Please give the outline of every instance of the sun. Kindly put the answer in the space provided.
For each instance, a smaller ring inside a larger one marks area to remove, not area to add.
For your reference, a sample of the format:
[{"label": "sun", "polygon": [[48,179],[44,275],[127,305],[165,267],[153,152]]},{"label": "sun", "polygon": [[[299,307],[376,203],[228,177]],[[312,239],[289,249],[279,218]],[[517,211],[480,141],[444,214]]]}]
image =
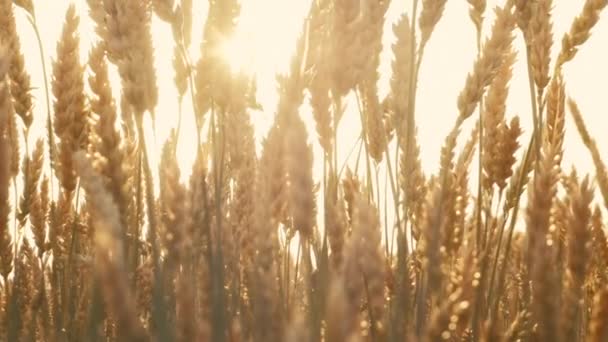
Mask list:
[{"label": "sun", "polygon": [[301,31],[304,18],[310,4],[310,0],[305,1],[289,2],[276,0],[253,1],[241,3],[241,13],[234,34],[222,43],[221,54],[234,72],[243,72],[257,76],[264,76],[269,75],[273,77],[278,73],[286,72],[292,55],[295,49],[294,42]]},{"label": "sun", "polygon": [[[219,54],[234,74],[244,74],[256,80],[257,93],[256,98],[265,110],[251,113],[256,137],[264,137],[272,122],[272,118],[278,99],[276,88],[276,75],[287,72],[289,64],[296,47],[294,43],[301,32],[305,16],[311,0],[288,2],[277,0],[261,0],[259,1],[241,1],[241,11],[232,34],[223,38],[219,46]],[[177,96],[173,84],[173,68],[171,64],[173,57],[173,37],[166,23],[156,20],[152,26],[156,50],[159,93],[165,95],[160,97],[157,112],[156,133],[147,140],[157,142],[150,153],[153,159],[157,157],[172,128],[177,127],[177,114],[171,115],[177,105],[175,100]],[[182,170],[182,180],[187,180],[195,155],[192,142],[196,140],[196,134],[193,109],[190,99],[186,97],[182,101],[180,135],[177,153],[178,161]],[[193,39],[189,51],[192,63],[196,64],[201,52],[199,49],[204,29],[207,9],[203,2],[194,2],[192,35]]]},{"label": "sun", "polygon": [[256,66],[256,57],[255,45],[252,40],[256,33],[248,32],[238,32],[231,37],[227,37],[220,45],[219,51],[221,58],[225,60],[233,73],[244,73],[248,75],[254,75],[257,73]]}]

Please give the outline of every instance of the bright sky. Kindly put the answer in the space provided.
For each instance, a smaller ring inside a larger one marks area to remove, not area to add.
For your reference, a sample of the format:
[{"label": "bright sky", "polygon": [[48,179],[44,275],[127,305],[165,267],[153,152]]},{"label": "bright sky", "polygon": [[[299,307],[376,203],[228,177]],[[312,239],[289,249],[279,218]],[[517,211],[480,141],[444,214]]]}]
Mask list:
[{"label": "bright sky", "polygon": [[[474,28],[468,17],[468,3],[464,0],[450,0],[426,50],[418,91],[416,112],[423,165],[429,171],[436,170],[441,145],[457,114],[456,99],[472,66],[476,52]],[[258,99],[265,111],[251,113],[258,137],[262,136],[272,119],[277,101],[275,74],[286,70],[310,0],[243,0],[240,23],[234,41],[227,47],[234,67],[256,71],[258,82]],[[593,35],[565,70],[565,77],[568,94],[578,101],[591,133],[597,140],[600,150],[608,155],[608,139],[605,134],[608,124],[606,118],[608,103],[605,81],[608,77],[608,46],[606,42],[608,35],[608,19],[605,14],[593,31]],[[158,84],[161,94],[157,111],[157,126],[158,148],[176,122],[177,114],[177,96],[172,82],[173,72],[171,64],[173,47],[170,27],[154,18],[153,28],[156,50]],[[81,17],[81,58],[85,62],[92,42],[96,39],[88,13],[86,1],[53,0],[49,1],[34,1],[47,59],[47,71],[51,72],[50,58],[54,58],[56,42],[60,36],[65,10],[70,2],[74,2]],[[36,125],[43,126],[46,109],[38,47],[33,32],[21,10],[17,9],[17,23],[28,70],[31,74],[34,89]],[[530,105],[524,59],[520,54],[514,73],[508,107],[508,115],[519,114],[526,131],[530,131]],[[387,91],[391,59],[390,46],[394,39],[391,26],[403,12],[411,7],[411,0],[394,0],[389,10],[384,36],[385,48],[382,58],[380,88],[383,96]],[[582,0],[554,0],[554,39],[558,45],[563,35],[584,4]],[[565,164],[575,163],[580,171],[592,171],[592,163],[577,134],[572,122],[568,116]],[[349,101],[347,114],[341,125],[340,141],[344,141],[342,153],[346,152],[358,134],[359,126],[355,103]],[[196,0],[194,4],[195,15],[202,14],[194,22],[191,52],[192,61],[198,59],[199,41],[208,1]],[[192,144],[186,136],[179,148],[180,158],[184,164],[192,163]],[[493,19],[493,7],[504,2],[488,0],[484,33],[488,32]],[[184,135],[195,136],[186,129],[192,126],[189,101],[185,101]],[[304,105],[304,117],[312,129],[312,116]],[[522,37],[517,35],[518,50],[522,50]],[[313,130],[312,135],[314,142],[316,134]]]}]

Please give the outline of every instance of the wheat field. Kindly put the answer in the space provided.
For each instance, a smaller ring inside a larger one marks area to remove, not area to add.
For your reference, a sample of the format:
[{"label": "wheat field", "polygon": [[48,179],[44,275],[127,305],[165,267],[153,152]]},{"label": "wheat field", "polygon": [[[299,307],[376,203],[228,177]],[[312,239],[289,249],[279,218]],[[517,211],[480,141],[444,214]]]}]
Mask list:
[{"label": "wheat field", "polygon": [[[37,0],[0,0],[0,341],[91,341],[344,342],[517,341],[608,342],[608,233],[604,217],[608,208],[608,172],[598,145],[587,127],[585,112],[568,89],[564,66],[577,63],[577,53],[585,48],[608,0],[580,0],[580,13],[572,14],[571,24],[563,37],[554,34],[553,0],[503,0],[493,9],[483,0],[466,0],[470,14],[461,21],[475,28],[477,53],[458,94],[433,94],[438,101],[452,101],[451,127],[441,142],[439,160],[430,171],[420,161],[429,148],[420,143],[417,120],[426,113],[416,109],[423,63],[433,34],[445,11],[447,0],[411,0],[389,32],[385,31],[390,0],[311,0],[285,71],[276,75],[276,111],[259,106],[257,75],[232,67],[224,45],[234,32],[243,8],[239,0],[91,0],[66,8],[54,58],[45,58],[47,39],[38,24]],[[157,70],[158,49],[153,45],[152,21],[160,20],[171,34],[169,70]],[[571,145],[564,142],[567,131],[575,134],[593,162],[592,170],[567,167],[563,161]],[[508,100],[515,76],[526,78],[527,109],[517,116]],[[171,72],[176,108],[158,109],[165,94],[157,75]],[[93,22],[95,39],[86,56],[81,56],[81,19]],[[20,34],[26,28],[37,35],[39,56],[23,53]],[[193,32],[195,6],[208,5],[201,32]],[[358,122],[355,142],[343,140],[346,116]],[[163,140],[155,135],[168,114],[178,123]],[[259,142],[255,116],[262,112],[272,119]],[[179,160],[177,147],[187,145],[192,154],[191,166]],[[391,67],[381,73],[381,52],[390,50]],[[33,79],[35,63],[44,75],[38,85]],[[380,90],[381,77],[389,81],[387,94]],[[395,39],[389,47],[382,41],[387,32]],[[27,18],[27,27],[18,27],[17,15]],[[526,64],[523,71],[514,67],[517,60]],[[44,97],[34,98],[33,89],[40,89]]]}]

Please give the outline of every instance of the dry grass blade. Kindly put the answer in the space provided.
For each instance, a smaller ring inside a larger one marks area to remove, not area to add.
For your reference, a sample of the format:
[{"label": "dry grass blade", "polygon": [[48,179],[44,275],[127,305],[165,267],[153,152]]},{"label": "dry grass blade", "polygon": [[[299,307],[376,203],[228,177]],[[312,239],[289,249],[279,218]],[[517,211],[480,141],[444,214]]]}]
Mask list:
[{"label": "dry grass blade", "polygon": [[578,51],[579,46],[586,42],[590,36],[591,30],[598,21],[600,12],[608,5],[608,1],[604,0],[587,0],[585,3],[581,14],[575,18],[568,33],[566,33],[562,39],[562,46],[559,54],[557,58],[557,66],[560,66],[574,58]]},{"label": "dry grass blade", "polygon": [[[11,63],[9,70],[11,93],[14,99],[14,105],[15,111],[21,118],[26,127],[29,128],[33,122],[32,109],[33,108],[30,81],[30,77],[25,67],[24,57],[21,51],[20,42],[13,12],[12,1],[8,0],[2,0],[0,3],[0,37],[8,47]],[[33,7],[31,1],[19,1],[18,5],[33,11]]]},{"label": "dry grass blade", "polygon": [[0,254],[0,273],[4,278],[6,284],[8,276],[12,269],[13,258],[11,237],[9,231],[9,217],[11,210],[11,206],[9,201],[10,171],[11,149],[8,133],[9,116],[13,115],[13,109],[8,84],[8,79],[7,74],[10,63],[8,52],[4,46],[0,44],[0,158],[4,161],[0,166],[0,247],[2,251]]},{"label": "dry grass blade", "polygon": [[590,135],[587,129],[581,112],[577,104],[573,99],[568,99],[568,105],[581,139],[589,151],[591,155],[596,171],[596,179],[604,201],[604,206],[608,209],[608,172],[603,161],[595,140]]},{"label": "dry grass blade", "polygon": [[88,114],[85,108],[85,100],[83,74],[83,69],[80,64],[79,51],[79,41],[78,30],[79,20],[74,6],[70,6],[66,12],[64,26],[61,39],[57,44],[57,59],[53,65],[53,74],[52,89],[55,97],[54,106],[54,130],[59,140],[59,161],[56,166],[61,184],[70,196],[76,188],[76,178],[73,166],[72,155],[75,151],[86,147],[88,136]]},{"label": "dry grass blade", "polygon": [[465,86],[458,97],[458,103],[459,115],[463,120],[467,118],[472,114],[482,97],[485,90],[490,84],[495,76],[498,69],[504,63],[505,57],[510,51],[512,41],[514,37],[512,32],[515,24],[515,18],[511,12],[511,8],[507,5],[505,8],[496,8],[496,19],[493,26],[490,38],[484,43],[480,57],[475,62],[473,72],[468,75],[466,81]]},{"label": "dry grass blade", "polygon": [[467,0],[470,6],[469,15],[475,26],[478,32],[480,32],[482,28],[483,22],[484,17],[483,16],[486,9],[487,4],[487,0]]},{"label": "dry grass blade", "polygon": [[100,278],[101,284],[107,304],[117,322],[117,333],[132,341],[149,341],[139,321],[135,310],[136,306],[132,296],[130,296],[126,274],[124,268],[124,257],[120,243],[119,237],[121,229],[118,211],[110,195],[104,188],[103,184],[83,152],[79,152],[75,157],[75,161],[78,172],[82,179],[82,183],[92,207],[93,221],[95,228],[95,244],[98,252],[95,264]]},{"label": "dry grass blade", "polygon": [[550,69],[551,49],[553,43],[552,22],[551,14],[553,5],[552,0],[539,0],[534,7],[532,18],[530,19],[527,36],[529,40],[530,52],[530,63],[534,80],[537,88],[539,103],[542,98],[542,94],[550,79],[549,74]]},{"label": "dry grass blade", "polygon": [[422,5],[422,10],[419,19],[419,24],[421,36],[420,43],[422,47],[426,45],[436,25],[442,17],[443,13],[447,0],[423,0]]},{"label": "dry grass blade", "polygon": [[589,341],[594,342],[598,342],[606,340],[608,337],[608,322],[606,322],[608,315],[608,288],[604,288],[594,297],[593,302],[592,317],[590,321],[589,330],[588,332],[589,336]]}]

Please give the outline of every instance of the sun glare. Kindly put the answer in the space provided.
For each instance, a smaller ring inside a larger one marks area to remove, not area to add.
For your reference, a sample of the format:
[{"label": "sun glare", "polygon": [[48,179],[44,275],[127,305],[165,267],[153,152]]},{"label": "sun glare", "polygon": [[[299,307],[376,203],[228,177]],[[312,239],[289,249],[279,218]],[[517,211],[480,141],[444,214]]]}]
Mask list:
[{"label": "sun glare", "polygon": [[310,0],[294,2],[290,2],[275,0],[266,0],[258,2],[246,2],[242,3],[241,15],[234,34],[223,42],[222,54],[235,72],[244,72],[258,76],[281,73],[286,71],[295,48],[294,42],[301,30],[306,9],[310,5]]},{"label": "sun glare", "polygon": [[[310,4],[310,0],[289,3],[277,0],[265,0],[253,2],[249,1],[241,3],[241,13],[234,31],[231,36],[225,37],[219,48],[220,54],[229,66],[232,73],[243,73],[255,79],[257,84],[257,101],[264,107],[264,112],[252,112],[252,120],[258,141],[265,135],[272,122],[272,118],[278,99],[275,75],[286,72],[295,49],[294,42],[301,31],[305,14]],[[176,98],[172,68],[173,50],[165,48],[173,44],[173,38],[167,24],[159,20],[154,20],[152,27],[157,56],[158,85],[161,96],[158,103],[155,135],[149,137],[158,143],[153,149],[160,151],[172,128],[177,127]],[[182,104],[182,121],[177,156],[182,171],[181,176],[184,182],[189,176],[189,171],[196,155],[193,142],[196,138],[196,134],[191,103],[188,94]],[[195,2],[193,13],[201,13],[193,19],[193,39],[190,50],[194,62],[198,59],[201,33],[204,29],[207,9],[204,2]],[[158,153],[151,152],[152,158]]]},{"label": "sun glare", "polygon": [[220,49],[220,53],[223,59],[229,64],[230,68],[233,73],[244,73],[249,75],[253,75],[256,73],[254,44],[251,43],[252,34],[246,35],[241,33],[228,38],[222,42]]}]

